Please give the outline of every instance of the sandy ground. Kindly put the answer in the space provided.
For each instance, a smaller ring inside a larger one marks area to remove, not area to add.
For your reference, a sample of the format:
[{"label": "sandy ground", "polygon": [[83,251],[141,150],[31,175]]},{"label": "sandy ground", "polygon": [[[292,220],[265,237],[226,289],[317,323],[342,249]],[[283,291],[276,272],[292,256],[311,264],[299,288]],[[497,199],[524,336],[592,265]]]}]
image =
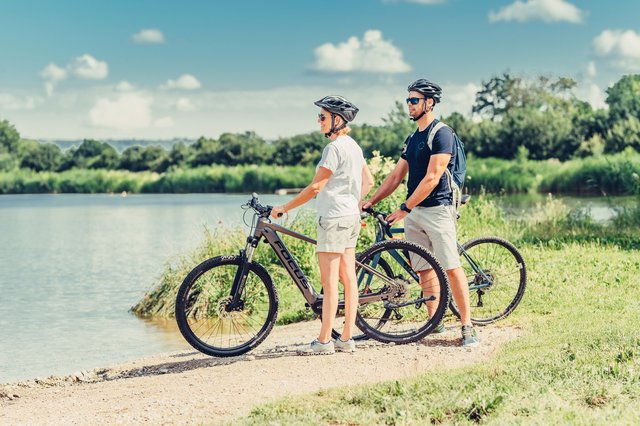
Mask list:
[{"label": "sandy ground", "polygon": [[356,354],[340,353],[328,356],[300,356],[296,353],[316,336],[320,323],[315,321],[276,328],[263,344],[248,354],[238,357],[222,359],[208,357],[194,351],[163,354],[129,363],[63,377],[57,377],[0,385],[0,424],[128,424],[137,423],[164,424],[213,424],[248,414],[252,407],[286,396],[309,393],[324,389],[349,385],[371,383],[414,376],[419,373],[436,368],[457,368],[486,360],[502,345],[518,336],[520,330],[495,326],[477,329],[482,345],[470,350],[459,346],[459,327],[450,325],[445,333],[428,337],[417,344],[403,345],[387,345],[371,341],[360,342]]}]

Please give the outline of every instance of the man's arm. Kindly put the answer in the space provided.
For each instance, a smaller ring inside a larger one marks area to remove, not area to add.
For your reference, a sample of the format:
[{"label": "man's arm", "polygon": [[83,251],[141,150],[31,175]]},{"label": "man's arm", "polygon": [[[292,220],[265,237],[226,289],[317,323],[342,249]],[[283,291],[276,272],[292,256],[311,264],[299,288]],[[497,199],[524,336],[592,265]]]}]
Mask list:
[{"label": "man's arm", "polygon": [[407,199],[405,203],[408,208],[412,209],[429,196],[434,189],[438,184],[451,158],[451,154],[436,154],[431,156],[427,169],[426,175],[421,181],[411,196]]},{"label": "man's arm", "polygon": [[408,165],[407,161],[401,158],[392,172],[385,179],[368,202],[363,207],[367,208],[376,204],[394,192],[401,183],[408,172]]}]

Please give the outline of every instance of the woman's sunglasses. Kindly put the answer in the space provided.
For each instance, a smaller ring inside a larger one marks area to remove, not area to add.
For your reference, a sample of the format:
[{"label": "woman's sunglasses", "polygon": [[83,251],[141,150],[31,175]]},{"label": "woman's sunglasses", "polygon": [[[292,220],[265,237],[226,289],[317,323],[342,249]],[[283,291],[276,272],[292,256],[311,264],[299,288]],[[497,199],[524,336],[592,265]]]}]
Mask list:
[{"label": "woman's sunglasses", "polygon": [[327,117],[323,114],[318,114],[318,118],[320,122],[323,122]]},{"label": "woman's sunglasses", "polygon": [[420,100],[426,99],[424,98],[412,97],[410,98],[406,98],[406,103],[410,103],[411,105],[415,105],[419,104]]}]

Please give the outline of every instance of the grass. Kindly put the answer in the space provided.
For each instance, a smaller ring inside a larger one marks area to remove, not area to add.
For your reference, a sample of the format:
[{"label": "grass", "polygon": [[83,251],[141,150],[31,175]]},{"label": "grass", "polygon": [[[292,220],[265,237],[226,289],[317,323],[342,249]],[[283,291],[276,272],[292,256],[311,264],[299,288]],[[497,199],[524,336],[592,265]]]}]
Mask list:
[{"label": "grass", "polygon": [[346,424],[357,425],[380,424],[593,424],[637,424],[640,420],[640,332],[637,325],[640,321],[640,292],[639,287],[640,253],[610,245],[584,243],[540,244],[526,244],[522,249],[530,270],[529,286],[522,303],[511,317],[503,321],[503,325],[517,325],[523,329],[522,337],[505,345],[490,361],[469,368],[436,371],[406,380],[324,391],[302,397],[289,398],[255,408],[247,418],[237,420],[234,424]]},{"label": "grass", "polygon": [[[314,167],[256,165],[232,167],[213,165],[189,169],[173,169],[162,174],[147,172],[131,172],[120,170],[97,170],[75,169],[59,173],[45,172],[39,173],[24,169],[0,173],[0,194],[45,193],[102,193],[126,191],[136,193],[201,193],[205,192],[224,193],[247,192],[272,192],[278,188],[304,187],[313,179]],[[640,194],[640,187],[632,176],[640,174],[640,153],[630,150],[615,155],[599,156],[571,160],[561,163],[556,160],[534,161],[520,158],[515,160],[469,158],[465,189],[472,193],[479,193],[484,190],[491,193],[509,193],[548,192],[560,194],[616,194],[627,195]],[[381,157],[375,152],[369,161],[372,168],[384,171],[384,177],[393,168],[393,160]]]}]

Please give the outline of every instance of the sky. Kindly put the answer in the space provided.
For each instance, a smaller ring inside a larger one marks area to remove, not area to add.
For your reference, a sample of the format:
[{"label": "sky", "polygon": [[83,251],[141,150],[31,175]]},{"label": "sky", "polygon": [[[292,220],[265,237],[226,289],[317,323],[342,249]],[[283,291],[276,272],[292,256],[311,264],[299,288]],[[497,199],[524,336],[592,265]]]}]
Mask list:
[{"label": "sky", "polygon": [[317,130],[315,101],[330,93],[345,96],[361,108],[354,124],[380,124],[397,100],[404,100],[408,83],[424,77],[443,86],[443,100],[435,112],[444,115],[457,111],[469,116],[477,89],[490,78],[507,71],[530,79],[538,75],[574,77],[579,83],[574,94],[597,107],[603,107],[607,88],[625,74],[640,73],[640,1],[620,0],[325,0],[316,2],[295,0],[178,1],[118,0],[0,0],[0,120],[9,120],[23,137],[43,140],[62,139],[158,139],[216,137],[225,132],[254,131],[267,140]]}]

